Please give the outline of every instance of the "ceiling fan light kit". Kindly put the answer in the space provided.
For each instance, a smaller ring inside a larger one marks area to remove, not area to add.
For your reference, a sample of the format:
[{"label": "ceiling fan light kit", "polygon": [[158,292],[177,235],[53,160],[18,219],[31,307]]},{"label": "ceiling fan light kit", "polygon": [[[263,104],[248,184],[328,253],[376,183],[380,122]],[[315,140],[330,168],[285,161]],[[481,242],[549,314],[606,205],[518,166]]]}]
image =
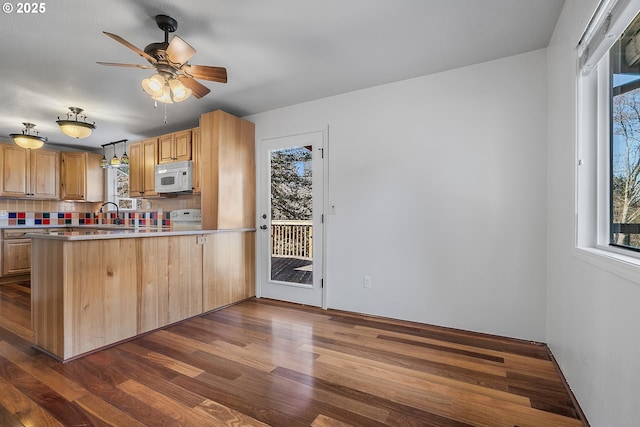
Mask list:
[{"label": "ceiling fan light kit", "polygon": [[95,123],[89,123],[85,121],[86,117],[87,116],[81,115],[82,122],[78,120],[78,115],[82,113],[83,109],[75,107],[69,107],[69,111],[66,119],[61,119],[58,117],[57,123],[64,134],[70,137],[78,139],[85,138],[91,135],[92,131],[96,128]]},{"label": "ceiling fan light kit", "polygon": [[143,51],[117,35],[105,31],[104,34],[132,50],[148,61],[150,65],[128,64],[105,62],[98,62],[98,64],[109,66],[131,67],[143,69],[156,69],[156,74],[148,78],[143,79],[141,83],[144,91],[156,101],[166,103],[182,102],[193,94],[197,99],[209,94],[210,90],[195,79],[201,79],[223,83],[227,83],[227,73],[224,67],[205,66],[188,64],[187,62],[197,51],[178,36],[173,36],[169,43],[169,33],[175,32],[178,26],[177,21],[166,15],[157,15],[155,18],[157,26],[164,32],[164,41],[148,44]]},{"label": "ceiling fan light kit", "polygon": [[[48,138],[39,136],[38,131],[34,130],[35,124],[24,122],[24,128],[21,134],[10,134],[10,136],[13,140],[15,144],[23,148],[30,149],[37,149],[42,147]],[[32,130],[36,134],[31,134]]]}]

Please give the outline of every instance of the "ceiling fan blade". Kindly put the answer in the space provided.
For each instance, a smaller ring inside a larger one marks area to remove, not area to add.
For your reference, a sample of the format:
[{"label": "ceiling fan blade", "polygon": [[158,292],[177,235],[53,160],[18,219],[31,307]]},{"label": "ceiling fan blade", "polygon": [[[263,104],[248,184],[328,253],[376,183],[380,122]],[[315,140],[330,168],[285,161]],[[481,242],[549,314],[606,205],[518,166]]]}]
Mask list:
[{"label": "ceiling fan blade", "polygon": [[226,83],[227,81],[227,73],[226,68],[222,67],[205,66],[197,65],[186,64],[180,69],[195,78],[217,82]]},{"label": "ceiling fan blade", "polygon": [[97,62],[97,64],[108,66],[130,67],[132,67],[144,69],[151,69],[155,68],[154,66],[150,65],[130,64],[117,63],[105,62]]},{"label": "ceiling fan blade", "polygon": [[105,31],[103,33],[127,47],[137,53],[151,63],[154,64],[158,61],[156,59],[145,52],[119,36]]},{"label": "ceiling fan blade", "polygon": [[201,98],[209,93],[211,90],[194,79],[186,76],[181,76],[177,77],[181,83],[187,88],[191,89],[193,95],[197,98]]},{"label": "ceiling fan blade", "polygon": [[186,42],[177,36],[173,36],[171,41],[168,46],[166,50],[167,56],[170,62],[181,65],[188,61],[196,52],[196,50]]}]

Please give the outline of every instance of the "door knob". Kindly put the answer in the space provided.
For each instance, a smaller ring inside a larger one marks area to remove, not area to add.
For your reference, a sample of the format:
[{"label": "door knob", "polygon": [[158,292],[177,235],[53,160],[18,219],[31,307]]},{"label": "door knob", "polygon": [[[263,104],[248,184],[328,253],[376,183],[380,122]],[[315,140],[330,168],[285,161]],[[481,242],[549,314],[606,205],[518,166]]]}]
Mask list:
[{"label": "door knob", "polygon": [[267,230],[267,226],[263,224],[263,225],[260,226],[260,229],[265,230]]}]

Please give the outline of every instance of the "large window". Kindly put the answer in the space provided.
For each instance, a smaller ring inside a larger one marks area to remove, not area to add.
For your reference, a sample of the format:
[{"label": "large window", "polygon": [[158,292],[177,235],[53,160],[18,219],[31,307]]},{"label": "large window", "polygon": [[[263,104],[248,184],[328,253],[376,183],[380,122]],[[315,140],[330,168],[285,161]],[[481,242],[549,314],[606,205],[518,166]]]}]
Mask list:
[{"label": "large window", "polygon": [[[576,227],[577,235],[576,243],[578,248],[609,253],[614,258],[618,254],[640,258],[640,14],[640,0],[603,0],[595,12],[578,46],[579,66],[578,86],[579,110],[576,181],[577,197]],[[640,267],[640,260],[632,262]]]},{"label": "large window", "polygon": [[609,118],[610,134],[609,157],[610,161],[609,188],[610,215],[609,222],[609,244],[640,251],[640,17],[636,17],[609,51],[611,104]]}]

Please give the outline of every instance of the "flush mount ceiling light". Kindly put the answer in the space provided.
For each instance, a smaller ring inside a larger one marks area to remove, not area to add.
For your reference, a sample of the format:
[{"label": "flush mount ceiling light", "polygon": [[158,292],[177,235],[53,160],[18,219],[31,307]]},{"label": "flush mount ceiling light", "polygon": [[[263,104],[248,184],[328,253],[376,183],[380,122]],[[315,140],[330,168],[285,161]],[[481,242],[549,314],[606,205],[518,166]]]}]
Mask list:
[{"label": "flush mount ceiling light", "polygon": [[[23,148],[32,149],[37,149],[42,147],[47,140],[47,138],[38,136],[38,131],[34,130],[35,124],[23,122],[24,128],[21,134],[10,134],[10,136],[13,140],[15,144]],[[31,134],[32,130],[36,134]]]},{"label": "flush mount ceiling light", "polygon": [[69,107],[70,112],[67,113],[67,118],[66,120],[58,118],[57,122],[64,134],[76,139],[85,138],[91,135],[92,131],[96,128],[95,123],[89,123],[85,121],[86,117],[85,115],[79,115],[82,121],[78,121],[78,115],[82,113],[83,109],[75,107]]}]

